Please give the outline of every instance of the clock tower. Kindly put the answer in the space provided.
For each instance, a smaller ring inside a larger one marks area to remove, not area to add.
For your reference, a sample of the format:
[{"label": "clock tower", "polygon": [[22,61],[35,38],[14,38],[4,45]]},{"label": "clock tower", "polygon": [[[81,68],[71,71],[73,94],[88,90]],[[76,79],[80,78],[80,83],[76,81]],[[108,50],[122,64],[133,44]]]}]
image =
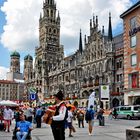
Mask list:
[{"label": "clock tower", "polygon": [[35,61],[35,72],[37,73],[35,76],[36,81],[36,85],[38,92],[42,93],[41,97],[42,96],[49,96],[48,89],[47,91],[48,87],[47,86],[49,85],[48,74],[51,70],[55,69],[57,66],[61,64],[61,60],[63,60],[64,54],[63,50],[63,46],[60,45],[60,19],[59,12],[56,13],[56,4],[54,0],[45,0],[45,2],[43,2],[43,13],[40,14],[39,25],[39,47],[36,48],[35,53],[36,56]]}]

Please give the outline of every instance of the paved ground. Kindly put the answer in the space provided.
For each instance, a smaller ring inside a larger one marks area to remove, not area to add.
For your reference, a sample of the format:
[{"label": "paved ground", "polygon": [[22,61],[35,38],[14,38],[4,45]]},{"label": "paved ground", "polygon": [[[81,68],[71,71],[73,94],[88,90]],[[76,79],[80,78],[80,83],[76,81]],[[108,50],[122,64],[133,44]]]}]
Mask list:
[{"label": "paved ground", "polygon": [[[132,121],[124,120],[112,120],[106,119],[106,123],[105,126],[98,126],[98,120],[95,120],[95,123],[93,136],[89,136],[88,134],[88,130],[86,122],[85,124],[85,128],[78,128],[77,123],[78,122],[74,122],[74,125],[76,129],[76,133],[72,134],[75,136],[70,138],[68,136],[68,129],[66,129],[66,140],[94,140],[125,140],[125,132],[127,128],[133,128],[140,122],[137,120],[130,120]],[[49,125],[42,124],[42,128],[35,128],[32,132],[32,139],[35,140],[53,140],[53,138],[51,130]],[[0,131],[0,140],[11,140],[12,138],[12,132],[8,133]]]}]

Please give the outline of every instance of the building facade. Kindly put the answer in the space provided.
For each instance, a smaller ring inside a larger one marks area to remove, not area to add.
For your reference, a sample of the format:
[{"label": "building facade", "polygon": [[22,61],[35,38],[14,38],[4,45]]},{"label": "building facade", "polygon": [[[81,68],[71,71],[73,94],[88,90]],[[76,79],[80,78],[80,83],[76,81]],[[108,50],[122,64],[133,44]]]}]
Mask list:
[{"label": "building facade", "polygon": [[[115,81],[118,77],[123,78],[123,68],[115,70],[116,66],[114,65],[123,60],[123,48],[122,43],[119,47],[118,45],[122,40],[122,34],[116,39],[116,43],[114,42],[115,38],[113,38],[112,31],[111,18],[111,14],[109,14],[109,18],[108,35],[105,35],[104,27],[103,25],[102,30],[99,30],[98,17],[93,16],[89,23],[90,29],[90,35],[85,35],[84,44],[82,41],[82,34],[80,29],[79,42],[79,48],[71,55],[67,57],[64,57],[64,52],[63,45],[60,44],[60,18],[59,11],[57,14],[56,8],[56,4],[54,0],[46,0],[43,4],[43,13],[40,14],[39,25],[39,46],[35,50],[35,62],[34,65],[31,56],[25,56],[24,62],[24,77],[26,85],[26,93],[29,87],[35,87],[40,101],[47,97],[51,98],[53,94],[59,90],[63,90],[65,94],[65,99],[73,101],[76,106],[87,106],[89,96],[94,89],[95,93],[95,104],[103,107],[108,108],[112,106],[113,99],[120,99],[118,97],[122,91],[123,85],[122,83],[117,83],[117,87]],[[107,86],[109,89],[109,94],[107,98],[102,98],[104,97],[101,93],[101,85]],[[110,96],[114,92],[118,92],[118,95]],[[123,62],[119,65],[123,66]]]},{"label": "building facade", "polygon": [[111,93],[110,98],[111,96],[111,101],[112,107],[118,106],[120,105],[124,105],[124,91],[123,93],[124,87],[124,49],[123,38],[123,34],[118,34],[120,35],[115,36],[113,39],[115,50],[115,57],[114,61],[115,59],[114,65],[115,63],[114,70],[115,73],[114,78],[115,78],[114,83],[115,88],[113,92]]},{"label": "building facade", "polygon": [[140,64],[139,66],[140,58],[140,48],[139,50],[140,42],[140,20],[140,2],[139,0],[136,4],[131,7],[120,16],[123,20],[124,28],[123,41],[124,39],[124,102],[126,105],[129,104],[140,104]]},{"label": "building facade", "polygon": [[20,99],[20,95],[22,92],[20,91],[24,88],[21,88],[20,84],[17,83],[17,82],[5,80],[0,80],[0,100],[9,100],[18,101],[23,99]]},{"label": "building facade", "polygon": [[18,104],[21,101],[25,100],[23,95],[24,93],[24,88],[23,75],[24,74],[20,73],[20,54],[16,51],[15,51],[11,53],[10,58],[11,56],[10,63],[10,70],[11,71],[7,72],[6,78],[7,76],[6,80],[0,80],[0,100],[8,100],[17,101]]}]

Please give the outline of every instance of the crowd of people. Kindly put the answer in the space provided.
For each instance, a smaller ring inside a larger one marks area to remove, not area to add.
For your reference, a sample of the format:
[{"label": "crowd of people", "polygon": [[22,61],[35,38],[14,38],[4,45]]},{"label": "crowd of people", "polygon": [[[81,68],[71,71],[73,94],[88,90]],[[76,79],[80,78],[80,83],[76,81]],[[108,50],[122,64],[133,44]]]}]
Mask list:
[{"label": "crowd of people", "polygon": [[[71,106],[67,106],[63,99],[64,96],[61,90],[58,93],[54,95],[54,97],[56,104],[53,106],[55,110],[55,112],[52,117],[51,115],[50,117],[51,121],[50,127],[51,125],[52,132],[54,139],[55,140],[65,140],[65,130],[68,129],[69,131],[69,137],[73,137],[76,130],[73,124],[73,120],[77,120],[77,124],[79,128],[84,128],[86,122],[88,125],[88,132],[90,136],[93,134],[94,118],[96,117],[99,121],[99,125],[103,125],[104,119],[103,115],[105,111],[101,108],[96,111],[94,109],[93,105],[90,105],[90,108],[86,109],[76,108],[73,109]],[[29,132],[33,130],[33,123],[36,124],[36,128],[41,128],[42,121],[45,113],[48,108],[42,107],[41,106],[35,107],[29,106],[28,108],[22,109],[19,107],[15,107],[17,108],[13,110],[9,108],[11,107],[5,106],[7,107],[2,108],[0,112],[0,116],[1,124],[3,121],[4,126],[3,130],[7,132],[10,132],[10,126],[13,119],[15,119],[15,128],[17,140],[25,140]],[[117,114],[115,110],[113,110],[112,113],[116,119],[117,115]]]},{"label": "crowd of people", "polygon": [[11,130],[10,126],[11,126],[13,120],[15,120],[15,127],[14,131],[18,132],[16,134],[18,140],[25,140],[29,131],[33,129],[33,123],[35,123],[37,128],[41,128],[41,124],[42,120],[41,119],[44,113],[45,109],[46,108],[42,107],[39,106],[35,108],[35,107],[30,106],[27,108],[22,109],[18,106],[13,108],[14,107],[10,108],[9,106],[4,106],[0,108],[0,130],[2,130],[6,132],[10,132]]}]

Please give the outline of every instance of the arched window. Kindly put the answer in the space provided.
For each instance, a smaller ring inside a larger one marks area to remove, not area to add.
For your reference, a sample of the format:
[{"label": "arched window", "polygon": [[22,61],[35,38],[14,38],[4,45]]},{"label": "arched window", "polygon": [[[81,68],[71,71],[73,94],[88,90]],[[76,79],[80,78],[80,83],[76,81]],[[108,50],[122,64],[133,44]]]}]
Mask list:
[{"label": "arched window", "polygon": [[51,10],[51,17],[53,17],[53,10]]},{"label": "arched window", "polygon": [[47,17],[49,17],[49,10],[47,10]]}]

